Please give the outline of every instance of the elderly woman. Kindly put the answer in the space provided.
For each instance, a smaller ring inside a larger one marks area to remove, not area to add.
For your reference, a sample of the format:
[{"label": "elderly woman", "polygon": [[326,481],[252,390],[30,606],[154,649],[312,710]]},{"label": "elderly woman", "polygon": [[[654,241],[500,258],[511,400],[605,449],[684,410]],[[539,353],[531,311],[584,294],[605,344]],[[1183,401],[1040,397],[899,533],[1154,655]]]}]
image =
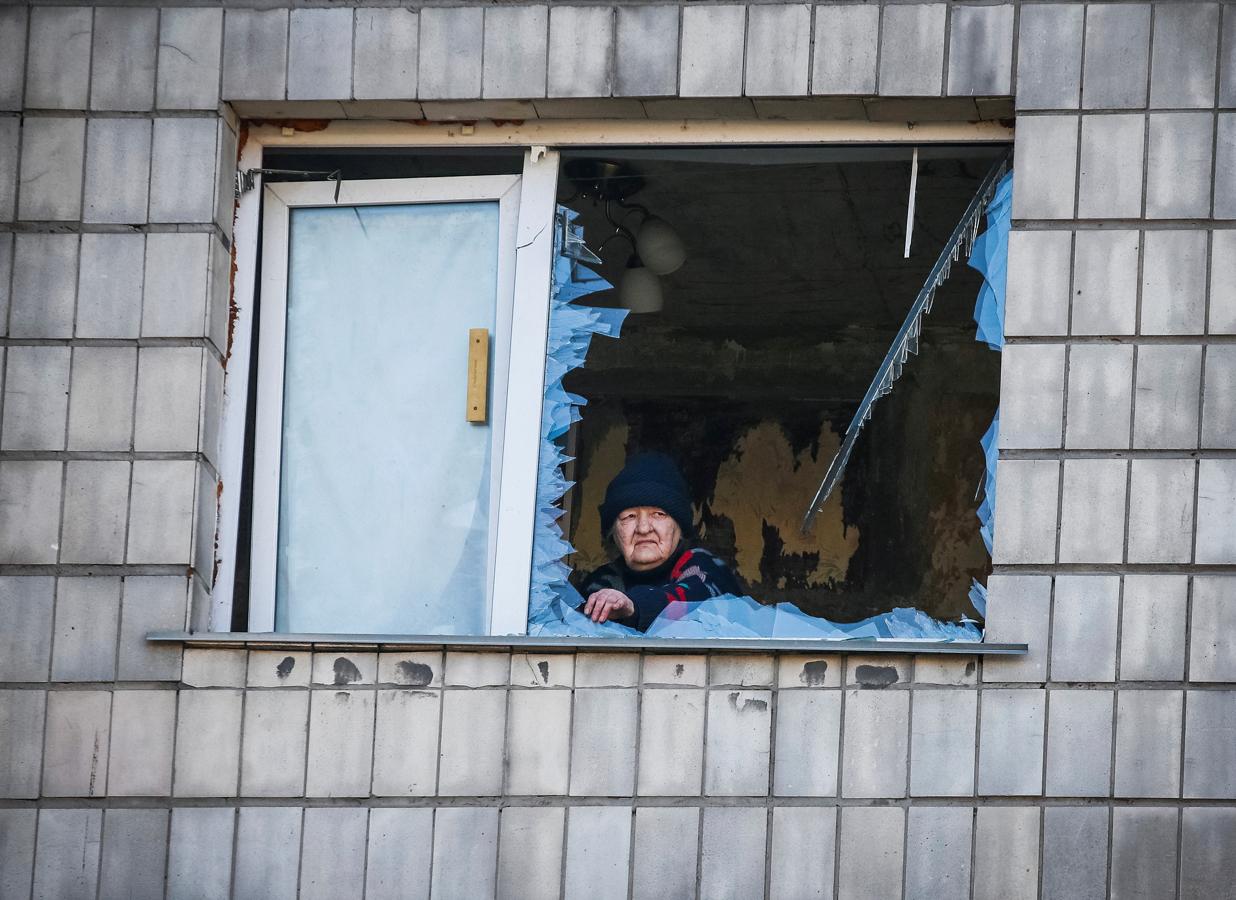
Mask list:
[{"label": "elderly woman", "polygon": [[620,558],[595,570],[584,579],[581,594],[587,599],[581,610],[595,622],[614,621],[644,632],[670,604],[697,601],[740,591],[735,578],[720,559],[708,551],[688,544],[688,538],[694,535],[692,509],[685,481],[672,460],[661,454],[646,453],[633,456],[608,487],[600,509],[602,533],[610,537],[620,552]]}]

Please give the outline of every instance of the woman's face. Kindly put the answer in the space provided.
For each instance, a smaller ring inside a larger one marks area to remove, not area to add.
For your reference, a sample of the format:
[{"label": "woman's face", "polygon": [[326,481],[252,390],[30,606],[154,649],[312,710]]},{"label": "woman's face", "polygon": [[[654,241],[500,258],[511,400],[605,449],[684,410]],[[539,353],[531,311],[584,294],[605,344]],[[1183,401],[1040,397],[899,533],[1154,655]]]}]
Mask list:
[{"label": "woman's face", "polygon": [[619,514],[614,527],[614,538],[628,567],[635,571],[643,571],[655,568],[666,561],[680,542],[682,535],[678,523],[663,510],[657,507],[637,507],[624,510]]}]

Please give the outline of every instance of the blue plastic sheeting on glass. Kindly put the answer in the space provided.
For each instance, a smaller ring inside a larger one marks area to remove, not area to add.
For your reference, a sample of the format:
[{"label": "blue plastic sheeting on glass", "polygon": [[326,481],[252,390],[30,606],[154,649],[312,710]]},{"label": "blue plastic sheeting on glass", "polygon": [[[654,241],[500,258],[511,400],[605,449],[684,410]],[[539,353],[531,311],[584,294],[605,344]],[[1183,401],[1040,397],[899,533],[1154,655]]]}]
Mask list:
[{"label": "blue plastic sheeting on glass", "polygon": [[984,280],[975,306],[974,317],[978,326],[976,339],[985,342],[994,350],[1000,350],[1004,343],[1004,325],[1008,248],[1008,236],[1011,226],[1011,202],[1013,186],[1013,173],[1009,172],[1000,181],[986,211],[988,227],[973,243],[968,265],[982,274]]},{"label": "blue plastic sheeting on glass", "polygon": [[998,407],[991,424],[980,441],[985,456],[985,474],[981,491],[983,498],[976,513],[981,523],[980,533],[989,555],[992,555],[996,489],[996,474],[998,458],[998,448],[999,410]]}]

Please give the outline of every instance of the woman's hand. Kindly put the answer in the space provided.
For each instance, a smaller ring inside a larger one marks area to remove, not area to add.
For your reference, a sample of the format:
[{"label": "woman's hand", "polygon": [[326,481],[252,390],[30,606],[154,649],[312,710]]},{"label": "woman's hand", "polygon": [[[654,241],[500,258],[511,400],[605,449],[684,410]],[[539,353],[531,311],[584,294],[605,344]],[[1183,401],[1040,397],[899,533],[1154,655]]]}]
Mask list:
[{"label": "woman's hand", "polygon": [[611,588],[605,588],[591,594],[588,598],[583,611],[587,615],[595,622],[602,623],[612,618],[618,619],[627,618],[635,613],[635,606],[629,597],[621,591]]}]

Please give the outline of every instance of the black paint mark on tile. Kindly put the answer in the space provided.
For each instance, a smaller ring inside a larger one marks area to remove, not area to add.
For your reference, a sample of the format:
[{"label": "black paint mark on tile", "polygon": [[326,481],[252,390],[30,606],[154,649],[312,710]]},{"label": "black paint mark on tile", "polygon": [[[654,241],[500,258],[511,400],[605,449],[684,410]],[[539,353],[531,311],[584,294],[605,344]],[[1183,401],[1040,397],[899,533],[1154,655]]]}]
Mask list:
[{"label": "black paint mark on tile", "polygon": [[821,686],[825,684],[828,665],[827,660],[818,660],[805,663],[800,674],[800,680],[804,685],[811,686]]},{"label": "black paint mark on tile", "polygon": [[899,679],[897,669],[892,666],[859,665],[855,673],[856,679],[860,685],[873,688],[884,688],[896,683]]},{"label": "black paint mark on tile", "polygon": [[740,714],[745,712],[749,709],[753,709],[757,711],[766,711],[768,707],[768,701],[760,698],[755,698],[749,697],[743,698],[741,704],[739,702],[740,692],[731,692],[728,696],[729,703]]},{"label": "black paint mark on tile", "polygon": [[967,676],[974,674],[976,667],[976,663],[973,659],[967,662],[964,672],[964,675]]},{"label": "black paint mark on tile", "polygon": [[295,659],[291,656],[286,656],[276,667],[275,673],[278,679],[283,680],[289,677],[295,666]]},{"label": "black paint mark on tile", "polygon": [[433,678],[433,671],[429,665],[408,660],[398,662],[398,667],[403,683],[415,686],[424,686],[430,684]]},{"label": "black paint mark on tile", "polygon": [[345,657],[339,657],[335,660],[333,668],[335,685],[344,685],[360,681],[362,676],[356,665],[350,660]]},{"label": "black paint mark on tile", "polygon": [[549,679],[549,661],[543,660],[536,664],[542,682],[547,683]]}]

